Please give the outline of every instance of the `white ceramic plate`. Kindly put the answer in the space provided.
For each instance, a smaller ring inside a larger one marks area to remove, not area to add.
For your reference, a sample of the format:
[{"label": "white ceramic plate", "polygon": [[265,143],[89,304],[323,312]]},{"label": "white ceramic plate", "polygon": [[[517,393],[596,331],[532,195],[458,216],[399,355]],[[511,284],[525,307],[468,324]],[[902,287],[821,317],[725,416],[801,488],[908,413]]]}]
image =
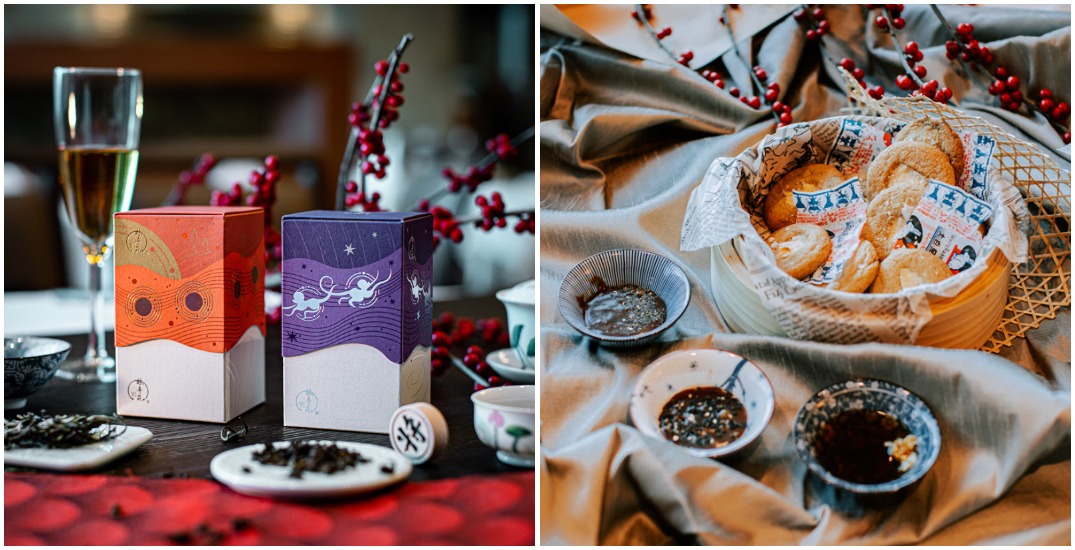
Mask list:
[{"label": "white ceramic plate", "polygon": [[18,466],[60,471],[76,471],[93,469],[132,451],[151,439],[153,435],[148,429],[132,426],[128,426],[125,432],[116,438],[98,443],[65,449],[52,449],[36,448],[5,450],[4,454],[4,466]]},{"label": "white ceramic plate", "polygon": [[677,351],[661,357],[649,365],[640,376],[631,395],[629,413],[633,424],[642,434],[661,440],[666,440],[659,427],[658,419],[665,405],[679,392],[697,387],[720,387],[734,375],[735,379],[729,390],[747,409],[747,425],[742,437],[725,446],[711,449],[680,447],[696,456],[715,458],[730,455],[744,448],[761,435],[771,418],[775,407],[775,397],[771,383],[757,365],[733,353],[711,349]]},{"label": "white ceramic plate", "polygon": [[[407,458],[390,448],[370,444],[340,441],[322,441],[318,443],[332,443],[365,456],[373,461],[332,474],[304,472],[301,479],[290,478],[288,468],[261,464],[252,459],[252,454],[262,449],[262,444],[251,445],[227,451],[214,457],[210,465],[210,472],[214,478],[238,492],[255,496],[295,498],[335,497],[375,491],[407,479],[412,471],[412,465]],[[381,468],[390,463],[393,467],[392,473],[384,473]],[[275,442],[274,447],[285,447],[289,442]]]},{"label": "white ceramic plate", "polygon": [[510,381],[525,384],[533,384],[535,381],[535,370],[524,368],[518,356],[512,348],[506,348],[487,354],[486,360],[492,369],[500,376]]}]

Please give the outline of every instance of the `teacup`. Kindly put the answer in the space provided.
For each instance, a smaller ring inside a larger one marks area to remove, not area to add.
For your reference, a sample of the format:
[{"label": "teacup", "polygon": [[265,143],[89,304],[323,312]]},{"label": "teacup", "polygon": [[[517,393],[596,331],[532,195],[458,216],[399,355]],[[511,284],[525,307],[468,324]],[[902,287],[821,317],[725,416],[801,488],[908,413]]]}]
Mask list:
[{"label": "teacup", "polygon": [[516,351],[525,369],[534,370],[536,345],[535,280],[530,280],[521,283],[511,288],[498,291],[496,296],[505,306],[507,313],[507,320],[511,347]]},{"label": "teacup", "polygon": [[497,450],[497,458],[506,464],[522,467],[533,467],[536,443],[535,424],[535,385],[520,385],[489,388],[472,394],[471,399],[474,405],[474,428],[478,437],[484,444]]}]

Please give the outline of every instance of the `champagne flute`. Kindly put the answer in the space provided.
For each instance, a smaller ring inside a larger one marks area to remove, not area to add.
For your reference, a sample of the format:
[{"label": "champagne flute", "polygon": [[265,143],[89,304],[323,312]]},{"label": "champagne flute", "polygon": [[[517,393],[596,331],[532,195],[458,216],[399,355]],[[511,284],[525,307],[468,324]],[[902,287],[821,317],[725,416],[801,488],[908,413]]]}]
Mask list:
[{"label": "champagne flute", "polygon": [[101,319],[104,303],[101,293],[102,265],[112,251],[113,213],[129,209],[134,187],[142,110],[142,87],[140,70],[124,68],[56,67],[53,76],[54,123],[59,154],[60,180],[68,217],[81,243],[90,270],[89,283],[90,330],[86,356],[69,360],[57,372],[56,376],[80,382],[110,382],[116,380],[115,361],[107,352]]}]

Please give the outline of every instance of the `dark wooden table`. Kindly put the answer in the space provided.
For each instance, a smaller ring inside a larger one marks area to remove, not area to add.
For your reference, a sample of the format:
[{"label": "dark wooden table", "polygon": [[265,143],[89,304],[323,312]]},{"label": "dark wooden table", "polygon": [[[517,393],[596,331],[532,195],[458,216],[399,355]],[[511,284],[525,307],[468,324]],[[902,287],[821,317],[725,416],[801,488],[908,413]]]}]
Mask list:
[{"label": "dark wooden table", "polygon": [[[250,428],[247,436],[224,443],[220,437],[222,424],[130,417],[126,418],[130,425],[144,427],[153,432],[153,438],[134,452],[99,469],[95,473],[134,474],[152,477],[169,476],[209,477],[209,463],[214,456],[229,449],[269,441],[286,441],[312,438],[361,442],[390,447],[388,435],[340,431],[284,427],[282,417],[282,364],[279,326],[270,326],[266,337],[266,402],[241,415]],[[444,414],[450,429],[449,446],[431,462],[415,467],[411,480],[418,481],[480,474],[523,471],[497,461],[493,450],[478,440],[473,428],[472,381],[457,369],[451,369],[442,376],[432,378],[431,401]],[[27,409],[5,410],[5,417],[10,418],[21,412],[45,409],[52,413],[112,414],[116,409],[114,383],[80,384],[54,378],[28,399]],[[448,310],[458,315],[477,317],[503,316],[503,308],[494,298],[439,304],[434,311]],[[64,337],[72,343],[72,355],[85,353],[86,336]],[[110,334],[107,339],[110,343],[114,341]]]}]

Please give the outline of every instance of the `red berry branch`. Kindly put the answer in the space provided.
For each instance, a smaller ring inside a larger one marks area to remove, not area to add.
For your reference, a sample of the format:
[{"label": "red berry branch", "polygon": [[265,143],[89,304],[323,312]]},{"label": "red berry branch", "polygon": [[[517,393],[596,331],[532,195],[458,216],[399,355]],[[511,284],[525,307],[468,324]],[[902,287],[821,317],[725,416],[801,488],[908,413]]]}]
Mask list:
[{"label": "red berry branch", "polygon": [[693,51],[688,50],[679,54],[676,53],[665,45],[662,40],[672,34],[672,27],[666,27],[659,31],[652,26],[651,21],[653,17],[651,8],[647,5],[639,4],[631,13],[632,17],[644,27],[659,47],[680,64],[686,67],[690,68],[690,63],[694,57]]},{"label": "red berry branch", "polygon": [[[916,65],[925,57],[916,41],[908,41],[900,48],[901,41],[895,31],[905,25],[901,16],[904,6],[900,4],[891,5],[867,5],[867,10],[878,8],[884,13],[874,18],[875,26],[890,35],[893,45],[905,69],[905,73],[896,77],[896,84],[899,89],[910,92],[914,95],[922,95],[940,103],[947,103],[952,99],[953,93],[949,87],[940,87],[940,82],[933,78],[927,82],[923,80],[927,74],[927,70],[923,65]],[[891,26],[888,21],[894,22]]]},{"label": "red berry branch", "polygon": [[217,159],[210,153],[203,153],[195,162],[190,169],[181,172],[169,195],[161,205],[168,206],[182,205],[186,204],[187,194],[190,187],[196,185],[204,185],[208,172],[216,165]]},{"label": "red berry branch", "polygon": [[474,391],[494,386],[511,385],[498,376],[485,359],[486,355],[484,346],[500,348],[507,347],[510,342],[509,334],[501,320],[497,318],[481,319],[476,322],[468,317],[457,318],[449,312],[443,312],[433,323],[433,348],[431,352],[431,368],[433,376],[440,376],[451,366],[456,366],[475,381]]},{"label": "red berry branch", "polygon": [[[273,207],[277,199],[276,190],[276,184],[279,179],[278,160],[276,156],[270,155],[264,159],[263,169],[251,171],[249,182],[254,188],[254,192],[246,196],[245,203],[250,206],[258,206],[264,208],[264,231],[266,272],[273,272],[278,268],[282,255],[282,245],[280,235],[273,226],[274,217],[272,213]],[[230,192],[213,191],[210,201],[211,206],[240,206],[244,202],[242,184],[235,182]]]},{"label": "red berry branch", "polygon": [[[1024,94],[1021,88],[1022,83],[1018,76],[1010,73],[1008,68],[999,65],[991,71],[995,58],[989,48],[980,44],[973,36],[974,28],[971,23],[960,23],[954,28],[936,5],[931,5],[932,10],[948,31],[951,37],[946,43],[946,57],[950,60],[958,60],[965,69],[969,63],[970,72],[992,74],[997,80],[991,80],[988,86],[988,93],[998,97],[1001,107],[1012,112],[1019,112],[1022,105],[1027,105],[1029,111],[1039,111],[1061,136],[1065,143],[1070,143],[1070,128],[1064,124],[1070,118],[1070,105],[1064,101],[1058,101],[1051,90],[1045,87],[1033,94]],[[1038,99],[1034,101],[1027,95],[1035,95]]]},{"label": "red berry branch", "polygon": [[416,204],[415,208],[420,211],[430,212],[433,216],[434,234],[434,247],[438,246],[443,239],[458,243],[464,239],[463,227],[470,223],[484,231],[507,227],[507,218],[514,217],[519,218],[514,227],[516,233],[535,233],[534,210],[507,211],[498,192],[489,197],[476,196],[475,202],[482,210],[482,216],[458,219],[450,209],[433,203],[448,194],[462,192],[475,193],[481,184],[492,179],[497,162],[517,158],[519,146],[534,137],[534,127],[531,127],[510,139],[507,134],[501,134],[486,141],[487,156],[460,174],[447,167],[441,172],[448,181],[446,186]]},{"label": "red berry branch", "polygon": [[[770,112],[776,121],[779,128],[792,123],[791,106],[781,103],[779,113],[776,104],[780,89],[778,83],[774,82],[767,85],[764,84],[768,76],[765,70],[759,65],[754,65],[751,73],[752,89],[763,95],[765,104],[771,108]],[[734,52],[745,64],[750,64],[750,60],[745,56],[739,48],[731,25],[725,23],[724,26],[728,32]],[[740,101],[755,109],[760,109],[764,100],[756,95],[749,97],[741,96]],[[721,11],[721,17],[725,22],[730,21],[727,14],[728,5],[724,5]]]},{"label": "red berry branch", "polygon": [[[806,39],[817,44],[821,53],[830,63],[840,66],[850,73],[873,99],[881,99],[884,95],[884,88],[880,85],[869,87],[865,80],[865,71],[856,65],[855,61],[847,57],[844,57],[837,63],[826,47],[824,37],[829,34],[830,26],[824,16],[824,10],[820,7],[811,8],[804,5],[792,13],[794,19],[806,28],[805,35]],[[899,28],[903,27],[902,22]]]},{"label": "red berry branch", "polygon": [[[337,183],[336,210],[343,209],[347,202],[346,193],[360,193],[364,197],[350,205],[365,204],[366,176],[372,175],[382,180],[385,176],[389,160],[385,153],[382,132],[400,117],[398,109],[403,103],[403,86],[399,79],[401,74],[408,72],[408,65],[399,61],[414,35],[406,34],[387,59],[379,61],[374,65],[376,76],[363,102],[354,104],[348,118],[352,126],[341,164]],[[356,162],[360,161],[359,179],[354,191],[348,191],[349,175]]]}]

